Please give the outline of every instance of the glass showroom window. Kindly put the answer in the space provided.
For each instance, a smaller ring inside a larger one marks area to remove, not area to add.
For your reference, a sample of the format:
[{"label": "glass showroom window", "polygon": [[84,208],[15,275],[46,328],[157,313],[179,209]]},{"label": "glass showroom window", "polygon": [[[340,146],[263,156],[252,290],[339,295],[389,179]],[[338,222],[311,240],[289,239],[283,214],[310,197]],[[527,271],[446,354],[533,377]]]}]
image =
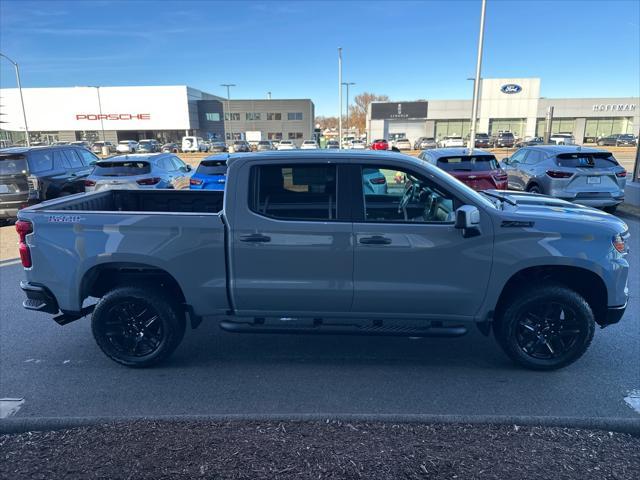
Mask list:
[{"label": "glass showroom window", "polygon": [[469,134],[470,128],[470,120],[446,120],[444,121],[436,121],[435,128],[436,138],[440,139],[447,136],[459,136],[464,137]]},{"label": "glass showroom window", "polygon": [[633,122],[632,118],[622,117],[617,117],[613,118],[609,118],[587,119],[585,127],[585,137],[593,137],[597,138],[604,137],[609,135],[627,133],[633,133]]},{"label": "glass showroom window", "polygon": [[207,121],[220,121],[220,114],[218,113],[206,113],[205,116]]},{"label": "glass showroom window", "polygon": [[[575,119],[571,118],[571,119],[554,118],[552,122],[552,127],[551,134],[562,133],[573,133],[575,126]],[[546,128],[546,119],[538,119],[536,129],[536,136],[540,137],[544,137],[545,132]]]},{"label": "glass showroom window", "polygon": [[280,140],[283,138],[283,134],[280,132],[270,132],[272,133],[268,133],[268,139],[271,140]]},{"label": "glass showroom window", "polygon": [[240,121],[240,113],[236,112],[231,112],[233,113],[225,113],[225,120],[230,121],[228,120],[236,121]]},{"label": "glass showroom window", "polygon": [[272,113],[267,113],[267,120],[275,121],[279,121],[282,120],[282,114],[280,113],[270,112]]},{"label": "glass showroom window", "polygon": [[292,140],[297,139],[302,139],[303,137],[303,133],[301,132],[289,132],[288,135],[288,139]]},{"label": "glass showroom window", "polygon": [[245,118],[248,122],[249,121],[261,120],[261,113],[257,112],[246,112],[245,114]]},{"label": "glass showroom window", "polygon": [[522,119],[490,119],[489,126],[489,135],[497,135],[501,131],[508,131],[512,132],[515,136],[522,137],[525,131],[525,126],[526,120],[521,118]]},{"label": "glass showroom window", "polygon": [[291,121],[298,120],[303,120],[303,113],[301,112],[288,112],[287,117],[287,119]]}]

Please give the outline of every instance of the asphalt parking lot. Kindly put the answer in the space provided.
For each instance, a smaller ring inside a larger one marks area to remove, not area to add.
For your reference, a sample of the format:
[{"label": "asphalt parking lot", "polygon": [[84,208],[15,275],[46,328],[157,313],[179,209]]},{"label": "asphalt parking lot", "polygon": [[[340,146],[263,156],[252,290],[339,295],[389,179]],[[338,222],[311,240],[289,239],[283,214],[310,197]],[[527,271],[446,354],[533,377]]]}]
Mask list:
[{"label": "asphalt parking lot", "polygon": [[592,346],[581,360],[566,369],[549,373],[531,372],[514,367],[492,340],[475,331],[458,339],[420,339],[356,337],[325,337],[231,334],[222,332],[213,322],[204,322],[197,331],[188,331],[185,339],[170,361],[157,368],[136,371],[116,365],[102,354],[92,339],[88,318],[60,327],[47,315],[25,311],[21,306],[22,294],[18,286],[23,271],[19,264],[4,262],[0,269],[0,399],[0,415],[22,417],[68,417],[85,416],[259,414],[352,414],[519,415],[606,418],[639,418],[640,412],[640,281],[638,270],[640,243],[640,220],[626,216],[631,231],[632,273],[629,286],[632,297],[621,323],[597,332]]}]

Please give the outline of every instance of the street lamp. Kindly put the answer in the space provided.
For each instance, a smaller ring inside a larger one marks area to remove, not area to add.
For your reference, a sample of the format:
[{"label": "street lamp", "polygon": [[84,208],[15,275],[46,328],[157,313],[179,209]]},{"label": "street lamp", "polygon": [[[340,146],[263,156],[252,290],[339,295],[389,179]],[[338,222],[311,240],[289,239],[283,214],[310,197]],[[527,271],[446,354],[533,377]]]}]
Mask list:
[{"label": "street lamp", "polygon": [[89,88],[95,88],[97,93],[98,102],[99,108],[99,112],[101,125],[102,137],[103,145],[105,141],[105,135],[103,119],[102,107],[101,106],[100,87],[98,86],[89,86]]},{"label": "street lamp", "polygon": [[349,87],[357,84],[353,83],[355,82],[341,82],[343,83],[341,84],[346,86],[346,122],[347,134],[349,131]]},{"label": "street lamp", "polygon": [[238,86],[235,84],[221,84],[220,86],[226,87],[227,91],[227,109],[229,117],[229,126],[230,138],[232,142],[233,140],[233,132],[231,120],[230,101],[230,88],[233,87]]},{"label": "street lamp", "polygon": [[10,58],[4,54],[0,53],[0,57],[3,57],[13,64],[15,70],[16,76],[17,85],[21,102],[23,116],[24,124],[26,139],[26,145],[30,147],[30,140],[24,103],[23,96],[20,79],[19,70],[18,64]]},{"label": "street lamp", "polygon": [[469,143],[468,148],[472,149],[475,147],[476,123],[478,108],[479,93],[481,74],[482,55],[486,5],[486,0],[482,0],[481,9],[480,28],[478,44],[477,58],[473,97],[472,114]]}]

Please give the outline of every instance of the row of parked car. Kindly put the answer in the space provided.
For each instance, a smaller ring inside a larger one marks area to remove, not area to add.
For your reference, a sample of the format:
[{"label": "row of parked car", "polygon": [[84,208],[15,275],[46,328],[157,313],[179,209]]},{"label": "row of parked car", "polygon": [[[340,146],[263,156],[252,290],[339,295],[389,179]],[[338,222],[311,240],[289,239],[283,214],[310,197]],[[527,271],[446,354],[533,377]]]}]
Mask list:
[{"label": "row of parked car", "polygon": [[[7,220],[16,218],[19,209],[42,201],[86,191],[95,191],[103,189],[143,189],[152,188],[224,190],[228,155],[212,155],[202,160],[195,171],[173,152],[156,152],[119,155],[101,159],[85,148],[71,145],[44,147],[15,147],[0,150],[0,219]],[[512,155],[499,161],[494,154],[485,150],[454,147],[425,149],[417,157],[440,168],[475,190],[516,190],[549,195],[591,206],[603,208],[612,213],[623,200],[627,173],[611,153],[603,150],[571,145],[523,145]],[[365,175],[368,190],[381,193],[386,191],[388,179],[379,172],[371,171]],[[386,150],[383,140],[372,143],[373,150]]]}]

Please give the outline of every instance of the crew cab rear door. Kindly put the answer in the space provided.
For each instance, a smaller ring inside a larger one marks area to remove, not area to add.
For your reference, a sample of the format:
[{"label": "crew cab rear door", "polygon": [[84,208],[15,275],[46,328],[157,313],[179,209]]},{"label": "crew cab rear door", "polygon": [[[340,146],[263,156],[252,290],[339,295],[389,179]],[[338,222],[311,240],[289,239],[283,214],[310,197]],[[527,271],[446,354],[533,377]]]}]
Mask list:
[{"label": "crew cab rear door", "polygon": [[265,316],[326,315],[332,312],[341,313],[350,312],[353,295],[353,259],[352,226],[346,189],[341,184],[341,173],[347,167],[315,159],[296,159],[292,162],[270,160],[263,163],[251,163],[237,172],[235,187],[227,190],[235,193],[232,217],[230,267],[232,301],[237,314],[247,316]]},{"label": "crew cab rear door", "polygon": [[[461,230],[455,228],[455,210],[464,203],[445,188],[409,167],[370,165],[363,164],[359,181],[352,185],[352,189],[360,189],[359,202],[353,205],[355,250],[354,257],[354,299],[352,313],[373,318],[415,317],[441,320],[471,318],[477,311],[485,295],[492,265],[493,235],[490,219],[481,213],[481,235],[464,239]],[[384,188],[373,190],[366,185],[370,170],[376,168],[386,179]]]}]

